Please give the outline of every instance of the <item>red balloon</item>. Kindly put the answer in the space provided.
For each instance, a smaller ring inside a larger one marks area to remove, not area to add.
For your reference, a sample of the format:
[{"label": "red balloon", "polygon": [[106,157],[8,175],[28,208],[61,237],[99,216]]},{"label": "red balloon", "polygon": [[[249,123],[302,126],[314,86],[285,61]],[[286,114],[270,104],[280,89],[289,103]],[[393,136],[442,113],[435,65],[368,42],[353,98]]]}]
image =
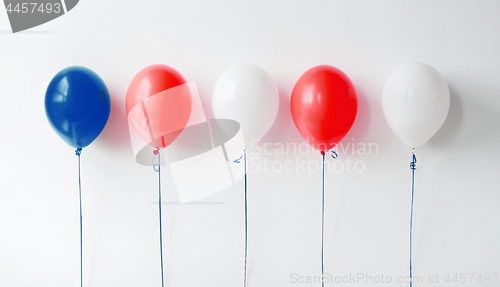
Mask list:
[{"label": "red balloon", "polygon": [[132,125],[141,137],[152,146],[158,149],[163,148],[171,144],[180,133],[186,125],[191,114],[192,104],[192,100],[190,91],[183,76],[177,71],[171,67],[160,64],[155,64],[142,69],[133,79],[129,86],[126,97],[126,106],[127,114]]},{"label": "red balloon", "polygon": [[312,147],[318,150],[323,151],[329,150],[336,146],[345,136],[352,126],[356,117],[358,104],[356,92],[354,87],[348,76],[339,69],[332,66],[325,65],[321,65],[312,68],[305,72],[298,80],[293,89],[290,104],[292,117],[295,124],[300,133]]}]

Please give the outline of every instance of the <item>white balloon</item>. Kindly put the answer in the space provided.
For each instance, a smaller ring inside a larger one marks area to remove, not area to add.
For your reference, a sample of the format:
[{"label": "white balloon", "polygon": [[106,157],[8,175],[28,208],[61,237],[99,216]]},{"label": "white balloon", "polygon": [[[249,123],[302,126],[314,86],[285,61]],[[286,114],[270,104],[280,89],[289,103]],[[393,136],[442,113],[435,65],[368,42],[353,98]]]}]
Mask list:
[{"label": "white balloon", "polygon": [[439,72],[431,66],[423,63],[409,63],[398,68],[390,75],[384,87],[382,98],[383,113],[390,127],[401,140],[407,145],[411,147],[418,147],[423,145],[440,129],[446,118],[449,110],[450,102],[449,90],[446,82]]},{"label": "white balloon", "polygon": [[216,119],[231,119],[240,123],[245,141],[248,145],[253,139],[261,139],[272,126],[277,116],[279,107],[279,96],[277,87],[269,74],[264,70],[256,65],[246,64],[239,64],[228,69],[220,76],[214,88],[212,99],[213,112]]}]

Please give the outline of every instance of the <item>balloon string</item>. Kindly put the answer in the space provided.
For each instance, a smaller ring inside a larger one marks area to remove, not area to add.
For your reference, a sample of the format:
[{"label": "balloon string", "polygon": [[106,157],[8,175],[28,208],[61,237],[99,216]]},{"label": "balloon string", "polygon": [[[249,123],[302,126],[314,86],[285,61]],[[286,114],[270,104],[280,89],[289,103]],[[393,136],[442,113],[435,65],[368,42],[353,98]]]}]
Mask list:
[{"label": "balloon string", "polygon": [[413,221],[413,217],[414,197],[414,180],[415,176],[416,164],[417,161],[415,153],[416,153],[414,148],[412,152],[413,154],[413,159],[411,163],[410,164],[410,168],[412,171],[412,194],[411,207],[410,228],[410,254],[409,267],[410,283],[410,287],[412,287],[412,237]]},{"label": "balloon string", "polygon": [[324,227],[325,211],[324,213],[325,206],[324,202],[325,194],[325,155],[327,152],[331,152],[331,155],[333,159],[337,159],[338,155],[335,151],[321,151],[322,159],[322,229],[321,258],[322,278],[321,276],[322,287],[324,287]]},{"label": "balloon string", "polygon": [[82,210],[81,189],[81,166],[80,157],[82,149],[83,148],[76,148],[75,153],[78,157],[78,165],[79,185],[79,195],[80,215],[80,263],[81,287],[83,287],[83,254],[82,241],[83,243],[82,236]]},{"label": "balloon string", "polygon": [[324,204],[325,176],[325,164],[324,166],[325,158],[325,152],[323,151],[321,152],[322,156],[322,231],[321,252],[321,266],[322,270],[321,277],[322,287],[324,287],[324,216]]},{"label": "balloon string", "polygon": [[233,161],[235,163],[241,163],[241,159],[244,158],[244,169],[245,175],[244,179],[245,183],[244,194],[244,199],[245,211],[244,209],[245,222],[244,226],[245,232],[245,236],[244,243],[245,247],[244,268],[244,287],[246,287],[247,279],[247,246],[248,248],[247,231],[247,153],[245,148],[244,151],[243,155],[239,158]]},{"label": "balloon string", "polygon": [[245,176],[245,195],[244,193],[245,201],[245,249],[244,278],[244,287],[246,287],[247,279],[247,246],[248,248],[247,231],[247,158],[246,149],[244,149],[244,160],[245,168],[244,166]]},{"label": "balloon string", "polygon": [[160,241],[160,249],[161,265],[161,269],[162,287],[164,287],[164,275],[163,254],[163,250],[162,229],[162,209],[161,188],[161,169],[160,167],[161,163],[160,154],[159,150],[157,150],[158,162],[158,164],[153,167],[156,172],[158,172],[159,196],[159,221]]}]

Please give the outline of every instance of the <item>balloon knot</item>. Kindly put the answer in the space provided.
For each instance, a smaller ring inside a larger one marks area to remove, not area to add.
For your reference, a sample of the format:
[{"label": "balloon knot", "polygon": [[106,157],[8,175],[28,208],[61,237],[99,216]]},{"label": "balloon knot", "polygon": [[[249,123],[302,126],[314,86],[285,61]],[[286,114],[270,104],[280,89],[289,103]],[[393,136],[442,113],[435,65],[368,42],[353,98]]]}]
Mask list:
[{"label": "balloon knot", "polygon": [[[160,172],[161,166],[160,168],[161,163],[160,162],[160,158],[159,149],[157,149],[153,151],[154,156],[153,157],[152,162],[153,160],[153,168],[155,172]],[[155,163],[155,158],[159,159],[157,163]]]},{"label": "balloon knot", "polygon": [[330,152],[333,159],[335,159],[339,156],[338,155],[335,151],[329,150],[327,151],[321,151],[321,153],[323,156],[327,153]]},{"label": "balloon knot", "polygon": [[330,151],[332,154],[331,155],[333,159],[335,159],[339,156],[338,155],[335,151]]},{"label": "balloon knot", "polygon": [[75,152],[76,155],[79,156],[81,155],[82,147],[81,149],[80,147],[76,149]]},{"label": "balloon knot", "polygon": [[160,166],[159,164],[155,164],[154,163],[153,168],[155,172],[160,172],[161,167]]},{"label": "balloon knot", "polygon": [[416,164],[417,160],[415,154],[413,154],[413,160],[410,164],[410,169],[415,170],[416,170]]}]

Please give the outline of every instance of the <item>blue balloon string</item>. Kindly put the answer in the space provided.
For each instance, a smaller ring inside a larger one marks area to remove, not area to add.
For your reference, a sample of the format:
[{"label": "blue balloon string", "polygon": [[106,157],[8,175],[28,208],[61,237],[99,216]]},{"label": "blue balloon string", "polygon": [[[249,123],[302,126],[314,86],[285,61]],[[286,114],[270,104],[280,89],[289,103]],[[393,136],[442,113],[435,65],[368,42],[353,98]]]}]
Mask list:
[{"label": "blue balloon string", "polygon": [[338,155],[335,151],[328,151],[326,152],[331,152],[332,154],[331,155],[333,159],[335,159],[339,156]]},{"label": "blue balloon string", "polygon": [[243,155],[239,158],[233,161],[235,163],[241,163],[241,159],[244,158],[244,165],[245,163],[244,169],[245,175],[244,179],[245,183],[244,182],[245,187],[244,194],[244,201],[245,209],[244,213],[245,219],[245,228],[244,226],[245,232],[245,241],[244,243],[245,247],[244,268],[244,287],[246,287],[247,279],[247,246],[248,248],[247,231],[247,156],[246,149],[244,149],[244,151]]},{"label": "blue balloon string", "polygon": [[[325,152],[322,152],[322,203],[322,231],[321,260],[321,266],[322,270],[321,277],[322,287],[324,287],[324,216],[324,201],[325,195],[324,197],[325,191],[324,193],[325,187],[325,168],[324,164],[325,160]],[[333,158],[333,153],[332,156]]]},{"label": "blue balloon string", "polygon": [[82,149],[83,148],[76,148],[75,153],[78,157],[78,164],[79,184],[79,194],[80,214],[80,258],[81,287],[83,287],[83,254],[82,241],[83,243],[82,236],[82,210],[81,189],[81,170],[80,165],[81,167],[80,161],[80,157]]},{"label": "blue balloon string", "polygon": [[321,258],[322,278],[321,276],[322,287],[324,287],[324,229],[325,211],[324,213],[325,206],[324,201],[325,203],[325,155],[327,152],[331,152],[331,155],[333,159],[337,159],[338,155],[335,151],[328,150],[330,151],[321,151],[322,159],[322,233],[321,254]]},{"label": "blue balloon string", "polygon": [[161,172],[160,164],[161,166],[160,156],[160,152],[161,151],[157,150],[158,159],[158,163],[156,167],[156,165],[154,165],[154,170],[158,172],[159,194],[159,221],[160,241],[160,249],[161,265],[161,269],[162,287],[164,287],[164,273],[163,268],[164,270],[163,259],[163,253],[162,226],[162,209],[161,188]]},{"label": "blue balloon string", "polygon": [[241,156],[241,157],[233,161],[235,163],[242,163],[240,161],[243,157],[244,155]]},{"label": "blue balloon string", "polygon": [[417,159],[416,158],[415,151],[413,148],[413,160],[410,164],[410,168],[412,171],[412,194],[411,207],[410,228],[410,260],[409,265],[410,283],[410,287],[412,287],[412,238],[413,220],[413,216],[414,196],[414,181],[416,166]]},{"label": "blue balloon string", "polygon": [[247,236],[247,190],[247,159],[246,148],[244,151],[244,158],[245,168],[244,166],[245,174],[245,252],[244,281],[244,287],[246,287],[247,279],[247,247],[248,243]]}]

